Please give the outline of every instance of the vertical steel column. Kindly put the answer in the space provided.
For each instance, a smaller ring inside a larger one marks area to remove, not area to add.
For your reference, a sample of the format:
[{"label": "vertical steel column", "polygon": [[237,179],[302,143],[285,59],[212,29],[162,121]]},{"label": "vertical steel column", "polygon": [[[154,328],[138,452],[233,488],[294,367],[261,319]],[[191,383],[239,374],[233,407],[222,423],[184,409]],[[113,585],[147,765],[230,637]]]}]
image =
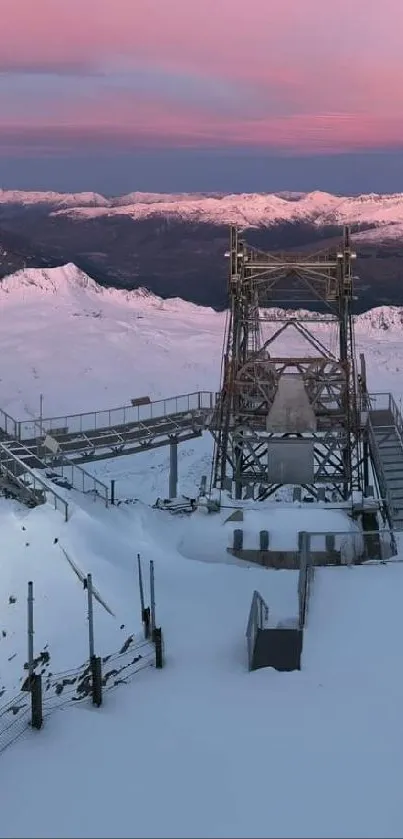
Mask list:
[{"label": "vertical steel column", "polygon": [[89,650],[90,660],[94,657],[95,653],[94,640],[94,633],[93,610],[93,596],[92,579],[92,575],[90,572],[87,576],[87,581],[86,588],[87,586],[88,608],[89,639]]},{"label": "vertical steel column", "polygon": [[28,662],[29,684],[31,685],[34,672],[34,636],[33,613],[33,605],[34,601],[33,594],[33,582],[29,581],[28,584]]},{"label": "vertical steel column", "polygon": [[178,445],[177,438],[171,436],[170,441],[170,461],[169,484],[169,499],[173,499],[177,497],[178,471]]},{"label": "vertical steel column", "polygon": [[156,626],[155,603],[155,584],[154,567],[154,563],[152,559],[150,562],[150,584],[151,618],[151,636],[154,641],[154,634]]}]

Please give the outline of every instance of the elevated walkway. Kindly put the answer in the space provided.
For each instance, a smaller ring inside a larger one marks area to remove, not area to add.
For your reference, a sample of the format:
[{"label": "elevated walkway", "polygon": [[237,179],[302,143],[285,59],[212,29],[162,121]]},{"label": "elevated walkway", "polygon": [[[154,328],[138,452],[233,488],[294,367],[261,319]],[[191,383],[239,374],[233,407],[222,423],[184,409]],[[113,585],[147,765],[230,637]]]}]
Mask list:
[{"label": "elevated walkway", "polygon": [[[75,463],[80,463],[130,454],[167,445],[174,439],[178,443],[200,436],[208,425],[211,414],[215,404],[215,394],[211,392],[197,392],[163,400],[102,411],[17,422],[0,414],[0,421],[5,432],[6,426],[15,430],[17,438],[29,449],[37,448],[39,442],[43,443],[47,435],[52,437],[57,443],[62,454],[69,456],[69,460]],[[47,459],[49,452],[41,445],[41,457]],[[57,464],[57,455],[52,461]]]},{"label": "elevated walkway", "polygon": [[369,426],[369,440],[371,459],[378,482],[381,495],[386,501],[391,524],[396,531],[403,531],[403,419],[394,399],[390,394],[370,394]]},{"label": "elevated walkway", "polygon": [[[200,436],[209,424],[216,399],[216,393],[202,391],[153,402],[147,398],[135,400],[129,405],[111,410],[18,421],[0,409],[0,471],[4,490],[8,490],[25,503],[33,505],[45,502],[51,492],[56,507],[61,506],[68,519],[68,503],[52,489],[52,485],[76,489],[99,498],[108,506],[109,500],[109,488],[78,464],[144,451],[171,444],[170,497],[175,497],[177,478],[177,444]],[[45,472],[46,480],[38,475],[38,469]]]}]

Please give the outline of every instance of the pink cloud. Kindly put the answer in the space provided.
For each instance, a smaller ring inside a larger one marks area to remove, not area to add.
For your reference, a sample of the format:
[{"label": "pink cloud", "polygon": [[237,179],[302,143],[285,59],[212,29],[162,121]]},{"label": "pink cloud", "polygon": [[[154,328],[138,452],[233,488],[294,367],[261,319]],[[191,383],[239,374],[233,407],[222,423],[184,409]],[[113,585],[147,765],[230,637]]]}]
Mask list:
[{"label": "pink cloud", "polygon": [[160,146],[215,147],[252,146],[291,153],[328,152],[363,149],[375,147],[400,147],[403,135],[403,116],[384,118],[368,114],[340,113],[307,114],[284,117],[269,116],[257,119],[222,118],[203,109],[173,107],[162,101],[151,102],[137,101],[129,96],[113,96],[100,102],[88,101],[79,108],[65,103],[54,103],[51,114],[44,114],[41,120],[34,114],[11,124],[0,114],[0,147],[9,147],[10,137],[17,139],[21,148],[40,145],[48,137],[47,149],[57,142],[58,147],[67,149],[85,143],[114,146],[124,149],[146,145]]},{"label": "pink cloud", "polygon": [[[59,132],[64,127],[77,137],[96,132],[120,142],[140,143],[146,138],[155,142],[202,144],[245,144],[305,151],[403,145],[403,98],[400,91],[403,74],[403,0],[338,0],[337,4],[318,0],[248,0],[247,5],[228,0],[118,0],[113,3],[87,0],[2,0],[2,45],[0,65],[4,69],[69,69],[84,74],[86,69],[103,69],[110,77],[117,70],[146,67],[211,81],[226,82],[240,89],[235,111],[222,117],[206,105],[195,105],[190,92],[187,103],[174,101],[154,92],[147,102],[117,88],[113,96],[106,90],[86,99],[73,91],[61,100],[57,97],[17,124],[4,110],[0,118],[2,129],[21,130],[26,138],[36,128],[40,131],[47,125]],[[256,102],[253,120],[247,97]]]}]

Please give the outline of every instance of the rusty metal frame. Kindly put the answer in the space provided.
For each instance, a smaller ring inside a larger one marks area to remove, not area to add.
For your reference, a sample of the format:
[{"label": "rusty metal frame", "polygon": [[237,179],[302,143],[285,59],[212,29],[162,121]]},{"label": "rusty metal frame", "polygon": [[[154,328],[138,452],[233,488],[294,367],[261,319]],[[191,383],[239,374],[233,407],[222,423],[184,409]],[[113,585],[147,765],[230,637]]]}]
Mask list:
[{"label": "rusty metal frame", "polygon": [[[347,498],[362,485],[362,455],[358,381],[356,373],[354,333],[351,305],[353,291],[351,266],[354,255],[351,249],[349,230],[345,229],[342,243],[337,250],[305,254],[269,254],[250,247],[238,236],[237,228],[230,228],[229,314],[222,368],[222,385],[211,428],[215,441],[211,486],[222,488],[234,481],[236,497],[266,497],[276,490],[270,483],[264,463],[267,452],[267,414],[274,401],[281,376],[285,373],[296,372],[302,379],[316,418],[317,428],[310,434],[314,441],[315,463],[315,483],[307,489],[315,496],[318,484],[326,483],[329,490]],[[337,355],[310,331],[308,324],[319,320],[312,312],[272,310],[278,305],[322,304],[327,320],[337,326],[338,348]],[[316,354],[298,358],[270,356],[276,339],[292,326]],[[262,341],[262,324],[275,323],[277,327],[271,336]]]}]

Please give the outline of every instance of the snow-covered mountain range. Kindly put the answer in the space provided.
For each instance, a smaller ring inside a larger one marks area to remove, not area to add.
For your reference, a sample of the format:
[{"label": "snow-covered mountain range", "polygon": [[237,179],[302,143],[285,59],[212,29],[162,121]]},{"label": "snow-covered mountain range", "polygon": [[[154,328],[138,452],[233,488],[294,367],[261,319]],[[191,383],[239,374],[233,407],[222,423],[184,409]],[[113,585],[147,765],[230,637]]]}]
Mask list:
[{"label": "snow-covered mountain range", "polygon": [[217,224],[236,224],[242,227],[265,226],[287,222],[299,223],[304,222],[320,227],[343,224],[348,224],[364,228],[358,236],[383,241],[403,238],[403,194],[372,194],[356,196],[339,196],[319,191],[307,193],[203,194],[160,194],[135,192],[122,196],[108,198],[97,193],[64,194],[53,192],[32,192],[0,190],[0,205],[14,205],[30,207],[44,205],[54,214],[89,219],[104,216],[127,216],[135,220],[159,216],[171,217],[195,223],[206,222]]},{"label": "snow-covered mountain range", "polygon": [[[0,285],[0,313],[6,294],[12,303],[24,300],[38,300],[41,296],[45,298],[57,296],[57,303],[63,306],[69,301],[79,300],[81,304],[103,305],[113,303],[131,310],[135,307],[139,315],[157,310],[195,319],[195,328],[201,318],[223,322],[225,312],[219,313],[210,308],[200,306],[180,298],[172,298],[164,299],[145,288],[127,290],[103,287],[74,264],[70,263],[56,268],[31,268],[19,271],[3,279]],[[382,331],[401,331],[403,327],[403,307],[395,306],[379,306],[355,316],[356,329],[363,332]],[[289,317],[309,314],[305,310],[288,310]],[[326,316],[316,313],[319,322],[323,317],[325,322],[323,326],[319,323],[318,328],[327,329]],[[274,308],[269,311],[280,318],[283,314],[283,310]]]}]

